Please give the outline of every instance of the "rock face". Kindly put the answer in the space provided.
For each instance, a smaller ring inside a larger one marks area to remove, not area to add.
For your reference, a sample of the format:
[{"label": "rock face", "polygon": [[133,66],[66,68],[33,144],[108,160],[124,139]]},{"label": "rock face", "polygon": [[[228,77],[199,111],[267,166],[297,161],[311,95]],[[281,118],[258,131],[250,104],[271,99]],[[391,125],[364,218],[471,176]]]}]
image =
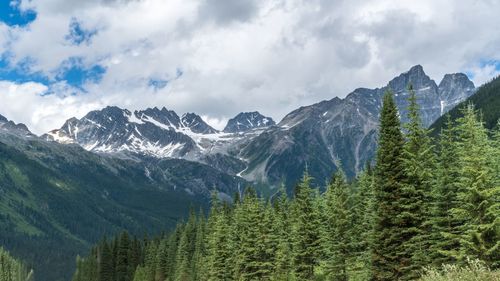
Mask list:
[{"label": "rock face", "polygon": [[257,128],[269,127],[275,125],[275,123],[272,118],[266,117],[259,113],[260,112],[254,111],[256,112],[244,112],[240,113],[235,117],[229,120],[226,126],[223,131],[227,133],[231,133],[244,132]]},{"label": "rock face", "polygon": [[101,110],[90,112],[81,119],[71,118],[60,129],[52,131],[45,135],[46,139],[65,143],[74,142],[91,151],[108,153],[129,152],[148,155],[163,158],[179,158],[184,156],[189,152],[195,149],[197,143],[187,134],[208,134],[216,131],[195,114],[184,115],[182,119],[174,112],[169,110],[156,108],[133,112],[115,107],[107,107]]},{"label": "rock face", "polygon": [[424,71],[420,64],[392,79],[385,87],[373,89],[358,88],[343,99],[336,98],[296,109],[287,115],[276,125],[272,119],[257,112],[243,112],[231,119],[222,132],[215,130],[194,113],[188,113],[180,117],[173,111],[155,108],[132,112],[118,107],[110,107],[89,113],[81,119],[70,119],[61,128],[44,135],[46,139],[66,143],[76,143],[88,150],[103,153],[120,153],[153,156],[159,158],[181,158],[210,165],[226,173],[241,176],[251,181],[274,184],[284,181],[291,186],[298,180],[306,166],[320,185],[341,165],[349,177],[353,177],[368,162],[372,160],[376,149],[379,112],[381,108],[383,94],[388,90],[392,91],[399,109],[402,122],[406,122],[406,113],[409,84],[415,90],[420,107],[423,124],[427,127],[443,114],[475,92],[474,84],[463,74],[446,74],[438,86]]},{"label": "rock face", "polygon": [[17,124],[12,121],[8,120],[5,116],[0,115],[0,132],[22,136],[31,137],[35,137],[35,135],[30,132],[30,131],[25,124],[19,123]]}]

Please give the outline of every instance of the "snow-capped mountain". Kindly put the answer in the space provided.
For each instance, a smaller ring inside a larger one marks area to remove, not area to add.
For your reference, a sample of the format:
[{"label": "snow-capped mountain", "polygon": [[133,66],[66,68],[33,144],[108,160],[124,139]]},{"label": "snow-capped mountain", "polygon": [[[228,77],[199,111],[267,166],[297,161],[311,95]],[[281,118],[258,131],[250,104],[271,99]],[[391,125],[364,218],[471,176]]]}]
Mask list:
[{"label": "snow-capped mountain", "polygon": [[[217,131],[202,120],[200,116],[193,113],[187,113],[180,117],[173,111],[165,109],[149,108],[145,110],[132,112],[128,110],[115,107],[107,107],[103,109],[90,112],[81,119],[71,118],[59,129],[50,132],[44,135],[44,139],[65,143],[77,143],[87,150],[102,153],[133,153],[139,155],[145,155],[163,158],[182,158],[204,162],[206,154],[224,153],[229,143],[236,143],[242,136]],[[270,118],[262,117],[270,124],[274,124]],[[260,129],[263,125],[262,120],[258,122]]]},{"label": "snow-capped mountain", "polygon": [[287,115],[276,125],[272,119],[257,112],[243,112],[230,119],[224,130],[220,132],[211,127],[199,116],[193,113],[187,113],[180,117],[172,110],[153,108],[134,112],[116,107],[108,107],[101,110],[90,112],[81,119],[71,118],[59,129],[49,132],[44,138],[64,143],[76,143],[88,150],[101,153],[145,155],[160,158],[180,158],[207,164],[229,174],[241,176],[250,181],[276,183],[284,180],[291,185],[300,177],[307,163],[311,172],[320,181],[327,179],[340,163],[348,176],[353,177],[366,163],[372,159],[375,151],[379,112],[381,107],[383,94],[390,89],[393,93],[403,122],[405,122],[408,93],[408,85],[411,84],[416,92],[424,125],[428,126],[448,110],[474,93],[475,89],[474,84],[463,74],[446,74],[438,86],[424,71],[420,64],[392,79],[385,87],[373,89],[358,88],[343,99],[337,98],[298,108]]},{"label": "snow-capped mountain", "polygon": [[272,118],[266,117],[256,111],[252,112],[244,112],[240,113],[235,117],[229,120],[226,126],[223,131],[227,133],[231,133],[244,132],[257,128],[269,127],[275,125],[274,119],[273,121]]}]

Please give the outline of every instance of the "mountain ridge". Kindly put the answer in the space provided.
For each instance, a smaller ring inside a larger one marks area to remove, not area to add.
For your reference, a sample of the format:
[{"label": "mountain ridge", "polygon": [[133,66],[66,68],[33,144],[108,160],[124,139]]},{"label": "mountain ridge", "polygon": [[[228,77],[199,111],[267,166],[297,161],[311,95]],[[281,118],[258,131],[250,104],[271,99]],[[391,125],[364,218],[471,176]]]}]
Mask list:
[{"label": "mountain ridge", "polygon": [[226,173],[241,176],[250,181],[274,185],[283,181],[291,184],[297,180],[307,163],[317,171],[316,178],[321,181],[325,179],[341,165],[350,179],[372,158],[376,145],[378,118],[384,92],[392,89],[402,122],[406,122],[406,112],[409,83],[413,85],[421,110],[422,122],[427,128],[443,114],[475,92],[475,86],[464,73],[445,74],[438,84],[426,74],[421,65],[416,65],[394,77],[385,86],[373,89],[358,87],[343,99],[336,97],[310,105],[300,107],[292,111],[276,124],[272,118],[266,117],[257,112],[243,112],[230,119],[222,132],[214,129],[195,113],[187,113],[180,116],[174,111],[157,107],[133,111],[111,106],[90,112],[80,119],[71,118],[60,128],[43,135],[43,139],[65,143],[76,143],[90,151],[127,157],[139,158],[143,156],[162,158],[179,158],[214,166]]}]

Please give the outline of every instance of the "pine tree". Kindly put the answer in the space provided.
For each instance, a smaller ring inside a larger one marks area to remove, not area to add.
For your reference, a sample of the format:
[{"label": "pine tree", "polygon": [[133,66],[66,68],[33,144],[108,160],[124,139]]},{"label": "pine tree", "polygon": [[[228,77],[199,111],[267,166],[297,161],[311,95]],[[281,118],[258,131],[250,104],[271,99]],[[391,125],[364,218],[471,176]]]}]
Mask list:
[{"label": "pine tree", "polygon": [[225,281],[232,280],[232,274],[233,270],[230,261],[233,254],[233,250],[231,247],[231,242],[230,238],[231,230],[229,211],[225,208],[223,206],[215,196],[213,196],[212,203],[212,208],[210,214],[208,226],[207,248],[207,281]]},{"label": "pine tree", "polygon": [[448,114],[447,121],[440,134],[439,139],[439,143],[437,173],[436,187],[433,193],[432,224],[432,241],[430,257],[432,259],[435,266],[439,266],[443,264],[450,264],[456,262],[455,258],[460,247],[457,237],[461,234],[460,227],[464,224],[464,220],[452,215],[452,210],[458,207],[460,203],[457,199],[457,195],[459,188],[458,184],[460,163],[458,158],[455,138],[456,138],[451,118]]},{"label": "pine tree", "polygon": [[318,253],[320,240],[317,223],[316,213],[314,209],[313,198],[313,192],[310,185],[312,179],[306,171],[296,189],[296,195],[294,203],[294,215],[295,217],[292,229],[292,241],[294,273],[297,280],[311,280],[314,276],[314,269],[318,262]]},{"label": "pine tree", "polygon": [[175,280],[178,281],[186,281],[191,280],[192,270],[192,257],[194,253],[194,242],[196,227],[196,218],[195,214],[193,210],[191,210],[189,219],[181,235],[176,255],[176,259]]},{"label": "pine tree", "polygon": [[400,211],[396,217],[397,223],[400,227],[400,233],[403,243],[399,244],[398,254],[402,265],[398,270],[402,280],[416,279],[421,268],[431,263],[428,259],[429,255],[431,226],[430,219],[432,196],[431,198],[432,187],[434,183],[435,158],[428,131],[422,125],[419,113],[419,108],[416,95],[410,84],[409,91],[408,123],[404,125],[406,132],[406,141],[403,148],[402,159],[406,178],[402,186],[398,203]]},{"label": "pine tree", "polygon": [[168,255],[169,243],[172,238],[171,237],[175,234],[171,234],[168,238],[165,238],[160,241],[157,251],[155,253],[156,255],[154,261],[154,281],[164,281],[167,275],[166,269],[168,261]]},{"label": "pine tree", "polygon": [[34,274],[32,270],[28,270],[26,266],[20,261],[12,257],[7,251],[0,247],[0,281],[34,281]]},{"label": "pine tree", "polygon": [[374,219],[374,179],[372,167],[367,163],[365,170],[360,173],[357,179],[356,184],[357,188],[352,197],[353,204],[352,209],[353,218],[351,223],[352,239],[352,251],[356,257],[354,271],[353,273],[356,280],[368,280],[371,273],[371,253]]},{"label": "pine tree", "polygon": [[372,278],[375,280],[396,280],[401,277],[400,272],[401,264],[409,264],[409,257],[402,257],[399,252],[402,243],[408,239],[402,233],[401,225],[397,219],[402,210],[400,203],[402,184],[405,180],[404,167],[402,160],[402,154],[404,141],[400,126],[397,109],[391,93],[387,92],[384,96],[383,101],[383,106],[381,110],[379,140],[375,171],[375,212],[373,243],[372,250]]},{"label": "pine tree", "polygon": [[279,281],[284,281],[291,280],[292,268],[290,233],[291,232],[289,214],[290,211],[289,202],[284,185],[282,185],[279,192],[281,196],[275,202],[275,211],[276,215],[275,226],[275,230],[277,233],[277,246],[274,263],[274,270],[272,280]]},{"label": "pine tree", "polygon": [[195,250],[194,248],[191,273],[192,271],[192,276],[191,280],[195,281],[200,280],[206,280],[205,264],[206,250],[205,238],[206,230],[206,224],[204,215],[202,209],[200,209],[199,215],[196,226],[196,232],[194,244]]},{"label": "pine tree", "polygon": [[345,175],[341,169],[335,175],[325,194],[325,201],[327,218],[326,222],[327,228],[325,241],[327,242],[326,252],[328,257],[326,271],[328,280],[344,281],[348,279],[347,266],[350,248],[350,223],[352,218],[349,203],[349,188],[346,182]]},{"label": "pine tree", "polygon": [[271,259],[267,256],[270,254],[266,246],[272,247],[269,232],[272,222],[272,218],[270,214],[266,214],[263,204],[257,196],[255,190],[248,188],[245,193],[242,203],[235,209],[234,220],[234,228],[238,233],[238,246],[235,250],[235,259],[234,257],[235,267],[234,278],[237,280],[269,280],[272,268]]},{"label": "pine tree", "polygon": [[116,267],[116,281],[129,281],[130,278],[128,268],[129,262],[129,258],[128,253],[129,255],[130,240],[127,232],[123,232],[120,237],[118,247]]},{"label": "pine tree", "polygon": [[464,219],[465,223],[462,227],[462,234],[459,241],[461,245],[460,254],[456,257],[461,261],[467,256],[483,260],[489,266],[495,268],[500,266],[500,219],[500,210],[499,206],[500,188],[495,185],[495,164],[491,156],[495,154],[481,121],[478,121],[473,105],[469,104],[464,110],[463,117],[458,119],[458,155],[461,163],[460,172],[458,199],[460,203],[453,211],[454,215],[460,219]]},{"label": "pine tree", "polygon": [[106,238],[104,238],[99,248],[100,252],[98,254],[99,271],[98,275],[99,277],[98,281],[114,281],[113,276],[114,278],[114,271],[113,258],[111,250]]}]

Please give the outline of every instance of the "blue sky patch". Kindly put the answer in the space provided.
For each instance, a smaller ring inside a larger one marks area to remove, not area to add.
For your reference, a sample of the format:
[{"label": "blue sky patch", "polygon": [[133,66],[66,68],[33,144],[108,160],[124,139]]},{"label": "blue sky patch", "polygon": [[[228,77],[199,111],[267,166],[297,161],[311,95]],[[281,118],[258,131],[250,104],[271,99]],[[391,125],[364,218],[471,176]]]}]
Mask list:
[{"label": "blue sky patch", "polygon": [[500,62],[499,60],[489,59],[488,60],[484,59],[482,60],[481,60],[479,64],[481,68],[483,68],[489,66],[494,66],[496,70],[500,70]]},{"label": "blue sky patch", "polygon": [[72,18],[69,25],[69,33],[70,34],[66,35],[65,39],[75,45],[79,45],[83,43],[88,44],[86,45],[90,44],[92,37],[98,33],[97,29],[85,29],[82,25],[76,18]]},{"label": "blue sky patch", "polygon": [[148,83],[148,86],[153,88],[156,91],[164,88],[167,86],[169,81],[164,79],[150,79]]},{"label": "blue sky patch", "polygon": [[22,11],[19,8],[19,3],[16,1],[4,0],[0,0],[0,22],[4,22],[6,24],[10,26],[25,26],[31,22],[35,20],[37,15],[35,11],[32,10]]},{"label": "blue sky patch", "polygon": [[12,81],[17,83],[34,82],[41,83],[46,85],[49,84],[49,78],[41,72],[37,72],[33,73],[30,69],[32,64],[34,63],[32,59],[26,58],[13,67],[9,63],[8,53],[4,53],[0,59],[0,80],[5,80]]},{"label": "blue sky patch", "polygon": [[70,58],[69,60],[65,61],[56,76],[56,80],[60,81],[63,80],[67,82],[67,84],[81,89],[83,90],[83,85],[88,82],[92,83],[96,83],[100,82],[103,76],[106,71],[105,67],[97,64],[89,67],[86,67],[83,63],[82,58]]}]

